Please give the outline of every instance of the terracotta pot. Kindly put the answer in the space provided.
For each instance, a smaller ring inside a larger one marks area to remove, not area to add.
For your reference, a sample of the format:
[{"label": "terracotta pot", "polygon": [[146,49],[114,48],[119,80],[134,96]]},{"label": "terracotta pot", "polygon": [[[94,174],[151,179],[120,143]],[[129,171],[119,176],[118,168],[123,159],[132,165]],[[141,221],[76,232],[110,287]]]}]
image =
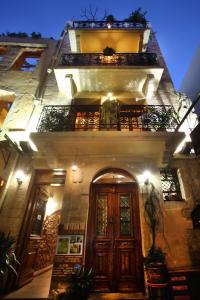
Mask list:
[{"label": "terracotta pot", "polygon": [[159,263],[155,264],[152,265],[146,267],[147,274],[147,278],[149,283],[164,283],[168,282],[168,272],[165,264]]}]

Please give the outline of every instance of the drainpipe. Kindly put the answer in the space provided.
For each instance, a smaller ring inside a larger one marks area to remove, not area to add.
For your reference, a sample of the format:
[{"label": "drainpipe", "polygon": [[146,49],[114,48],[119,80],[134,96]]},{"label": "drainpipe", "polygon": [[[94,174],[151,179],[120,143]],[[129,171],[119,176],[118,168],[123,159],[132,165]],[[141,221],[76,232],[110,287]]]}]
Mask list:
[{"label": "drainpipe", "polygon": [[[64,40],[65,37],[67,32],[66,27],[62,32],[59,40],[56,46],[56,50],[55,54],[54,54],[49,68],[47,68],[46,72],[41,81],[38,85],[38,86],[34,95],[34,98],[35,100],[42,99],[46,88],[46,85],[45,85],[48,79],[48,78],[52,71],[57,61],[60,50],[63,44]],[[31,114],[27,123],[26,130],[28,126],[35,110],[36,106],[35,104],[32,110]]]}]

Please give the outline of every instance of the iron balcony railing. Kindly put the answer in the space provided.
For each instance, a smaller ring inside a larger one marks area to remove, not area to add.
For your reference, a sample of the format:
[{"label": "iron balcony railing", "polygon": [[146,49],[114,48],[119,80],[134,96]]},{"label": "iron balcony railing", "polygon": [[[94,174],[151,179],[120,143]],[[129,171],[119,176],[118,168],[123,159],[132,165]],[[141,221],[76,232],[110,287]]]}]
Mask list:
[{"label": "iron balcony railing", "polygon": [[120,66],[118,65],[133,66],[157,66],[159,65],[157,57],[158,56],[154,53],[117,53],[110,56],[103,55],[102,53],[66,53],[68,54],[63,54],[61,58],[61,65],[66,66],[98,66],[102,65],[107,66],[113,65]]},{"label": "iron balcony railing", "polygon": [[111,101],[107,101],[102,105],[89,105],[47,106],[44,107],[38,124],[37,130],[40,132],[49,132],[72,131],[97,131],[106,130],[129,131],[174,131],[179,122],[178,117],[173,107],[169,105],[164,106],[160,105],[120,105],[116,102]]},{"label": "iron balcony railing", "polygon": [[110,28],[117,29],[140,29],[149,28],[149,26],[148,22],[145,24],[132,22],[122,21],[115,21],[111,23],[104,21],[69,21],[67,24],[67,28],[76,29],[105,29],[107,28],[112,29]]}]

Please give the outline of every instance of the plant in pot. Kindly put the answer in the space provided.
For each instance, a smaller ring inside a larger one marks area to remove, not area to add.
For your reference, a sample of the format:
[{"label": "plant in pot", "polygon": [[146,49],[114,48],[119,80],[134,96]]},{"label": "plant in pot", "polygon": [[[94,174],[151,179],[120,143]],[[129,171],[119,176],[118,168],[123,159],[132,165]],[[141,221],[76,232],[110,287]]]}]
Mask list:
[{"label": "plant in pot", "polygon": [[111,56],[115,54],[115,50],[112,48],[107,46],[107,47],[103,49],[103,55],[106,56]]},{"label": "plant in pot", "polygon": [[141,8],[138,8],[138,9],[132,12],[126,20],[125,18],[125,21],[137,23],[141,24],[145,26],[146,26],[148,21],[147,22],[146,16],[147,12],[142,12]]},{"label": "plant in pot", "polygon": [[15,239],[9,234],[6,235],[4,232],[0,231],[0,283],[1,281],[0,290],[0,296],[1,296],[5,293],[5,289],[7,281],[9,275],[12,274],[17,277],[16,264],[20,264],[19,263],[16,258],[14,251],[14,247]]},{"label": "plant in pot", "polygon": [[152,240],[152,244],[148,253],[147,257],[145,257],[144,262],[145,268],[147,273],[148,283],[164,283],[168,281],[168,274],[166,265],[165,260],[165,254],[162,249],[156,246],[156,235],[158,228],[161,223],[162,215],[162,211],[160,206],[160,202],[159,195],[152,183],[147,182],[149,190],[147,198],[144,205],[145,219],[149,227],[151,235]]},{"label": "plant in pot", "polygon": [[68,287],[65,293],[60,294],[58,297],[59,300],[79,300],[79,299],[83,300],[87,299],[93,285],[94,272],[93,271],[91,267],[88,271],[84,266],[79,267],[81,268],[76,268],[75,270],[67,280],[68,284]]},{"label": "plant in pot", "polygon": [[107,16],[105,20],[107,23],[108,28],[112,28],[111,27],[113,23],[114,21],[115,23],[115,19],[114,16],[110,14],[110,15]]}]

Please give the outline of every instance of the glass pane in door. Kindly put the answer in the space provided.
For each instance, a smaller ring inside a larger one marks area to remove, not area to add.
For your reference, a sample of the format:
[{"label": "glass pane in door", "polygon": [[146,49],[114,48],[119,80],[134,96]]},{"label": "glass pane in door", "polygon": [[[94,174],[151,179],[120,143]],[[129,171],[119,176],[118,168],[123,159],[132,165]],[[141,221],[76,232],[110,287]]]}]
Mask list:
[{"label": "glass pane in door", "polygon": [[105,236],[107,232],[107,195],[105,194],[98,194],[97,197],[97,230],[97,235]]},{"label": "glass pane in door", "polygon": [[131,235],[131,219],[130,202],[130,195],[128,194],[120,194],[120,235],[124,236]]}]

